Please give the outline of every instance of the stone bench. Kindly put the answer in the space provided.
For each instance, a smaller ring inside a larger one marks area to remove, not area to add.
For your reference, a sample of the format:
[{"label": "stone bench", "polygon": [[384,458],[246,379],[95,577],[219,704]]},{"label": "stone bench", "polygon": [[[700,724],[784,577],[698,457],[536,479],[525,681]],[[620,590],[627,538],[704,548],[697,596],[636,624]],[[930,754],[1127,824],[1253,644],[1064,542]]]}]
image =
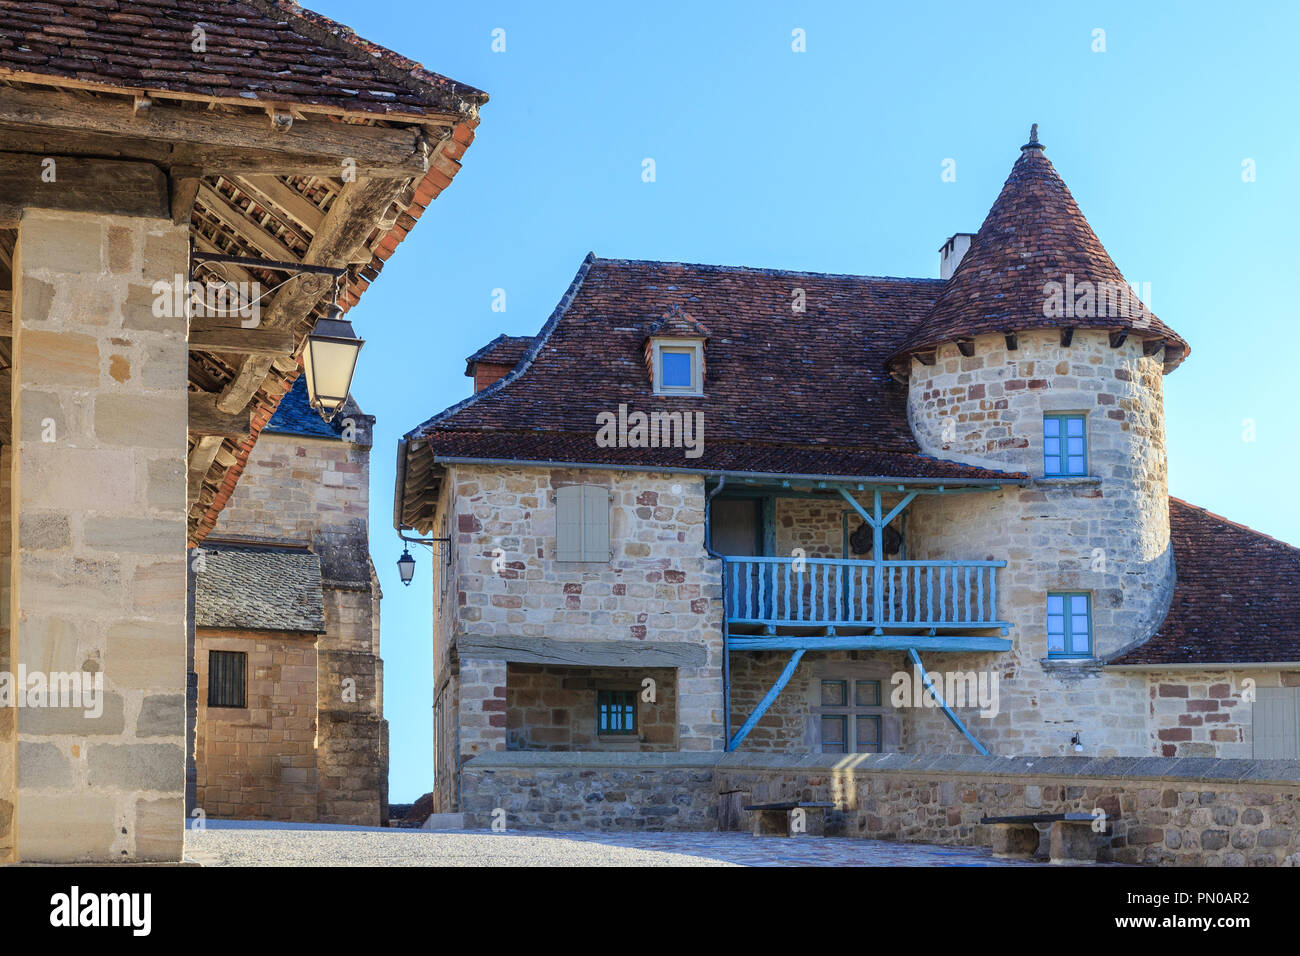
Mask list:
[{"label": "stone bench", "polygon": [[1052,824],[1049,840],[1051,862],[1055,864],[1084,864],[1097,862],[1098,839],[1093,829],[1094,816],[1086,812],[1052,813],[980,818],[980,823],[993,826],[992,847],[995,858],[1030,859],[1036,854],[1040,839],[1037,824],[1046,823]]},{"label": "stone bench", "polygon": [[[825,810],[836,806],[831,802],[788,801],[775,803],[748,805],[744,809],[753,813],[753,825],[752,832],[754,836],[769,835],[792,836],[804,835],[825,836]],[[802,817],[802,827],[795,824]]]}]

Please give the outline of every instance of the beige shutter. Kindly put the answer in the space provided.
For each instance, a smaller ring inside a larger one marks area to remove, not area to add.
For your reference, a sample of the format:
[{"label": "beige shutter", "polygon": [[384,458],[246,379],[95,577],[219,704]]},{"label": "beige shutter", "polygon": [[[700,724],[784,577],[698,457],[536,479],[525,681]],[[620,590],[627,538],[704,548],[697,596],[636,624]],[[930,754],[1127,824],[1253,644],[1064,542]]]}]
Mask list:
[{"label": "beige shutter", "polygon": [[583,545],[582,526],[583,504],[582,487],[575,485],[559,487],[556,492],[557,528],[557,544],[556,561],[583,561]]},{"label": "beige shutter", "polygon": [[1257,688],[1256,700],[1253,706],[1253,756],[1257,759],[1300,759],[1300,688],[1286,687],[1276,688]]},{"label": "beige shutter", "polygon": [[608,563],[610,558],[609,512],[609,492],[605,487],[584,485],[581,489],[582,493],[582,561]]}]

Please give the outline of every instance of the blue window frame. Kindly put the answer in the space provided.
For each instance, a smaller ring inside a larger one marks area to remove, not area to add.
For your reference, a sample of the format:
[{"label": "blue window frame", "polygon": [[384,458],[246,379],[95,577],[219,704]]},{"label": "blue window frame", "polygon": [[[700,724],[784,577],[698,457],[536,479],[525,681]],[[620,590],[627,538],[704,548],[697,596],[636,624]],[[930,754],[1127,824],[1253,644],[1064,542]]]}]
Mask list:
[{"label": "blue window frame", "polygon": [[597,734],[633,734],[637,733],[635,691],[626,691],[600,690],[597,695]]},{"label": "blue window frame", "polygon": [[1047,597],[1047,629],[1049,657],[1092,657],[1092,638],[1090,594],[1082,592],[1050,592]]},{"label": "blue window frame", "polygon": [[1086,416],[1082,414],[1044,414],[1044,476],[1087,476]]}]

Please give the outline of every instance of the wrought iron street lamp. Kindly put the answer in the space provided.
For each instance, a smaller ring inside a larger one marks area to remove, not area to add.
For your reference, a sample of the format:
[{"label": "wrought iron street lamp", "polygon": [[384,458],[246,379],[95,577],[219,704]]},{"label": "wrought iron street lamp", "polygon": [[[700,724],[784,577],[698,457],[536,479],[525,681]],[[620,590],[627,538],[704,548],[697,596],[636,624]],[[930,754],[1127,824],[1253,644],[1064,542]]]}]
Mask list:
[{"label": "wrought iron street lamp", "polygon": [[327,423],[332,421],[347,400],[358,356],[364,341],[356,337],[351,323],[344,318],[342,310],[335,304],[330,307],[326,316],[318,320],[314,329],[307,337],[304,352],[304,367],[309,403]]},{"label": "wrought iron street lamp", "polygon": [[410,586],[414,575],[415,567],[415,560],[408,550],[404,548],[403,554],[397,563],[401,580],[404,586]]}]

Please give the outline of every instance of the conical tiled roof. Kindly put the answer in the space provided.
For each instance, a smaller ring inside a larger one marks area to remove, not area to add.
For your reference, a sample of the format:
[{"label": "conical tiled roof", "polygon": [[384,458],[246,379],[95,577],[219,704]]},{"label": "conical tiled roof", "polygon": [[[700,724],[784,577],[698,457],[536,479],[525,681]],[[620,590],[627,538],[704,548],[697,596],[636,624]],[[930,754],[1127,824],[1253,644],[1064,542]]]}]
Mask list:
[{"label": "conical tiled roof", "polygon": [[1069,191],[1038,143],[1036,125],[1000,194],[959,265],[925,319],[888,358],[891,365],[903,362],[908,355],[959,339],[982,334],[1065,328],[1127,330],[1139,339],[1166,341],[1165,370],[1170,371],[1187,354],[1187,343],[1141,304],[1092,230]]}]

